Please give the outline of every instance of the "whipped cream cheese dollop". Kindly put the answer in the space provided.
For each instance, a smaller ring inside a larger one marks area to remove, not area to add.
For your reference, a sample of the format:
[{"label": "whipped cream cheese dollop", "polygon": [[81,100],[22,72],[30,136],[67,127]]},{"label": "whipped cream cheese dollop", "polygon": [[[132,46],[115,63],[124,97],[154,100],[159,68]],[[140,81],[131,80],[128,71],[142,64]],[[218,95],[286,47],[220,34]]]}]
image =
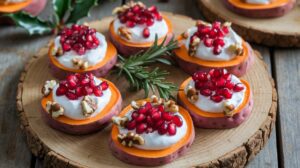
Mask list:
[{"label": "whipped cream cheese dollop", "polygon": [[[70,68],[74,68],[74,66],[72,60],[73,59],[80,59],[84,61],[84,62],[88,62],[88,65],[91,66],[96,64],[102,61],[104,58],[106,54],[107,48],[107,43],[105,39],[105,36],[98,32],[96,32],[96,36],[100,43],[99,44],[97,47],[98,48],[91,49],[87,49],[84,55],[79,55],[76,51],[72,50],[65,52],[61,56],[55,57],[58,61],[60,63],[66,67]],[[57,52],[58,48],[61,48],[60,37],[61,36],[57,36],[54,41],[54,48]]]},{"label": "whipped cream cheese dollop", "polygon": [[[232,28],[229,28],[229,32],[228,34],[224,36],[224,40],[225,44],[223,48],[222,46],[221,52],[219,55],[215,55],[213,52],[213,48],[205,46],[203,41],[201,40],[196,51],[196,53],[194,57],[204,60],[213,61],[228,61],[234,59],[237,55],[229,49],[230,45],[236,44],[238,46],[242,46],[242,38],[238,35],[236,34]],[[187,30],[188,36],[184,43],[186,49],[189,49],[190,39],[195,32],[197,32],[197,27],[193,27]]]},{"label": "whipped cream cheese dollop", "polygon": [[256,4],[265,5],[271,3],[272,0],[243,0],[247,3],[252,4]]},{"label": "whipped cream cheese dollop", "polygon": [[[95,101],[97,105],[97,109],[96,110],[91,116],[87,117],[84,116],[83,113],[81,105],[82,99],[83,101],[84,96],[82,96],[75,100],[71,100],[66,97],[65,95],[59,96],[56,95],[56,91],[59,85],[58,83],[53,89],[53,93],[52,91],[53,97],[53,101],[54,101],[61,105],[64,109],[64,116],[76,120],[82,120],[93,117],[102,112],[102,111],[106,106],[109,102],[111,98],[112,94],[112,93],[109,87],[108,89],[103,91],[103,95],[99,97],[94,95],[95,94],[89,95]],[[98,85],[103,81],[99,79],[94,77],[95,84]]]},{"label": "whipped cream cheese dollop", "polygon": [[[181,140],[186,134],[187,130],[187,124],[184,118],[179,112],[176,112],[173,114],[178,115],[182,118],[182,126],[177,128],[176,134],[171,136],[167,134],[161,135],[157,132],[159,131],[154,131],[151,133],[144,133],[138,135],[142,136],[145,141],[146,142],[142,145],[135,145],[133,146],[140,149],[151,150],[158,150],[165,149],[175,144]],[[119,127],[118,126],[120,134],[125,134],[128,132],[132,132],[136,133],[135,130],[129,130],[125,128]],[[131,115],[133,111],[129,112],[124,116],[128,117],[129,121],[131,120]]]},{"label": "whipped cream cheese dollop", "polygon": [[[232,93],[232,97],[229,99],[224,99],[220,102],[215,102],[211,100],[209,96],[205,96],[199,93],[198,94],[198,99],[194,104],[195,106],[204,111],[214,113],[223,113],[223,105],[224,101],[228,101],[229,104],[233,104],[237,109],[243,102],[245,97],[245,93],[246,89],[241,90],[243,91],[238,92],[234,92]],[[239,78],[233,75],[232,74],[231,81],[232,83],[236,84],[241,82]],[[191,86],[194,88],[195,86],[195,82],[192,80],[191,79],[188,85],[187,85],[185,89],[185,93],[187,93],[188,87]]]},{"label": "whipped cream cheese dollop", "polygon": [[[154,21],[153,25],[149,26],[145,25],[146,24],[140,25],[138,24],[133,27],[126,27],[126,25],[127,24],[122,24],[118,18],[116,18],[113,23],[114,31],[114,32],[118,33],[118,29],[121,27],[125,27],[132,33],[131,34],[131,39],[129,40],[122,36],[120,37],[123,38],[125,40],[132,42],[139,43],[148,42],[152,42],[155,40],[155,36],[156,34],[158,38],[162,38],[166,36],[169,30],[168,31],[168,26],[165,20],[163,18],[161,21],[155,20]],[[148,27],[150,35],[147,39],[143,35],[143,30],[147,27]]]}]

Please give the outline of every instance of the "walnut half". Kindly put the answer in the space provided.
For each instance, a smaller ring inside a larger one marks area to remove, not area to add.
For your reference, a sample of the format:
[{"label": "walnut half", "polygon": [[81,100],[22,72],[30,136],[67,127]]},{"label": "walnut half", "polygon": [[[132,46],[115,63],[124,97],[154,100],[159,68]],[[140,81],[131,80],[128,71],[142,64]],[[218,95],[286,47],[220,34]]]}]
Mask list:
[{"label": "walnut half", "polygon": [[176,101],[171,100],[167,100],[169,101],[164,102],[164,105],[167,110],[167,111],[174,112],[174,113],[179,111],[179,106],[174,102]]},{"label": "walnut half", "polygon": [[128,147],[132,147],[134,145],[143,145],[145,142],[144,138],[138,134],[131,132],[127,132],[127,134],[119,134],[117,138],[119,142],[123,145]]},{"label": "walnut half", "polygon": [[82,112],[85,117],[89,117],[90,116],[95,112],[97,108],[97,104],[93,98],[89,96],[84,96],[84,97],[81,103],[82,111]]},{"label": "walnut half", "polygon": [[129,117],[121,117],[115,116],[113,117],[112,118],[112,122],[116,125],[121,127],[125,127],[125,126],[129,119],[127,118]]},{"label": "walnut half", "polygon": [[128,40],[130,40],[132,38],[131,34],[132,36],[132,32],[127,28],[122,26],[123,27],[118,28],[118,33],[123,37]]},{"label": "walnut half", "polygon": [[87,61],[83,61],[82,59],[77,58],[73,58],[72,61],[74,67],[79,69],[83,69],[83,70],[88,68],[89,65]]},{"label": "walnut half", "polygon": [[201,40],[200,39],[199,37],[195,36],[193,36],[189,45],[188,54],[191,56],[195,56],[196,54],[196,52]]},{"label": "walnut half", "polygon": [[64,114],[64,108],[57,103],[55,102],[47,101],[46,104],[46,111],[50,114],[52,118],[56,118]]},{"label": "walnut half", "polygon": [[193,103],[195,103],[199,98],[198,93],[195,88],[191,87],[193,86],[188,86],[187,94],[186,94],[188,98],[188,100],[192,102]]}]

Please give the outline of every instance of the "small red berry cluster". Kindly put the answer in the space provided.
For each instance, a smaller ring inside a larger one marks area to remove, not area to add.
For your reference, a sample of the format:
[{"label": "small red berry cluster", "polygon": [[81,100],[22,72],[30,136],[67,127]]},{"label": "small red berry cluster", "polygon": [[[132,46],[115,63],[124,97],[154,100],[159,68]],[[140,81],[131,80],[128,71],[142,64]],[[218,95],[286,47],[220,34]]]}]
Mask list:
[{"label": "small red berry cluster", "polygon": [[219,22],[213,22],[211,26],[203,23],[204,24],[198,24],[197,27],[197,32],[194,33],[190,39],[191,41],[190,40],[191,44],[195,38],[200,38],[200,40],[202,40],[205,46],[209,48],[213,48],[213,54],[218,55],[222,52],[222,48],[223,48],[225,44],[224,40],[224,36],[228,34],[229,32],[229,27],[227,26],[221,25],[221,23]]},{"label": "small red berry cluster", "polygon": [[148,102],[146,104],[137,110],[133,111],[131,115],[131,120],[126,123],[125,127],[129,130],[131,130],[136,129],[136,133],[140,134],[145,133],[151,133],[157,130],[160,135],[162,135],[167,134],[172,136],[176,134],[177,127],[181,127],[183,124],[182,118],[178,115],[175,114],[171,112],[165,111],[165,107],[162,105],[157,105],[155,106]]},{"label": "small red berry cluster", "polygon": [[146,25],[146,26],[143,31],[143,34],[142,34],[144,38],[148,38],[150,35],[150,31],[148,27],[152,26],[154,24],[155,20],[160,21],[163,19],[156,6],[152,6],[148,8],[137,4],[129,8],[123,12],[118,13],[118,17],[121,23],[126,24],[126,26],[131,28],[136,26],[137,25]]},{"label": "small red berry cluster", "polygon": [[94,49],[98,47],[100,43],[97,37],[96,36],[96,30],[93,28],[89,28],[88,26],[75,24],[71,26],[71,28],[66,27],[59,33],[60,37],[60,43],[64,52],[68,51],[73,50],[80,55],[81,55],[85,54],[87,50],[92,49]]},{"label": "small red berry cluster", "polygon": [[241,83],[234,83],[231,81],[232,75],[225,70],[223,69],[213,69],[208,72],[209,73],[200,71],[193,74],[192,79],[194,80],[195,84],[195,88],[200,91],[200,94],[207,97],[211,96],[210,97],[211,100],[217,103],[221,102],[224,99],[231,99],[233,92],[239,92],[243,90],[244,90],[244,85]]},{"label": "small red berry cluster", "polygon": [[90,73],[86,74],[81,74],[78,73],[67,76],[66,80],[64,80],[60,81],[59,86],[56,91],[56,96],[61,96],[65,95],[69,100],[76,100],[80,97],[94,94],[95,96],[100,97],[103,95],[103,91],[107,90],[109,86],[107,82],[105,81],[102,82],[98,85],[96,85],[94,78],[95,78],[93,74]]}]

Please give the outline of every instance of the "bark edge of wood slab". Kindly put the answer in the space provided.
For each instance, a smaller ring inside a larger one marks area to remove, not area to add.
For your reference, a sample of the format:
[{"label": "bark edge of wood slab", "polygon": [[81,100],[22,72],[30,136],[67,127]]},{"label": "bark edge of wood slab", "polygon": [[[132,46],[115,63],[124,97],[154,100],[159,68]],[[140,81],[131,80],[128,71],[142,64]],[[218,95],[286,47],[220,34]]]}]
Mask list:
[{"label": "bark edge of wood slab", "polygon": [[[32,153],[36,156],[43,159],[44,167],[95,167],[100,165],[113,167],[116,166],[131,167],[134,165],[129,165],[122,162],[117,159],[111,154],[108,146],[110,131],[106,129],[95,134],[80,136],[71,136],[54,130],[44,123],[40,115],[40,109],[36,109],[39,105],[42,96],[40,92],[41,84],[46,80],[52,78],[46,65],[48,65],[47,58],[48,47],[44,47],[34,56],[28,62],[20,76],[16,100],[17,108],[22,130],[25,133],[28,145]],[[244,167],[261,150],[268,140],[276,118],[277,102],[277,94],[273,80],[268,73],[266,67],[259,53],[255,51],[255,60],[253,68],[245,76],[253,89],[254,103],[254,107],[252,113],[246,122],[242,124],[237,128],[224,130],[210,130],[196,129],[196,135],[195,140],[189,151],[183,156],[164,167],[193,167],[191,166],[204,167],[212,166],[221,167]],[[171,21],[176,20],[176,26],[175,34],[178,35],[189,27],[194,25],[195,21],[185,16],[167,13]],[[169,68],[172,72],[173,76],[167,77],[179,85],[188,75],[177,67],[171,67],[161,66],[161,68]],[[129,99],[139,99],[142,94],[134,93],[134,94],[126,92],[127,87],[120,87],[126,84],[122,81],[114,84],[116,84],[122,94],[126,94],[124,101],[124,105],[128,105]],[[98,31],[108,31],[104,27],[110,23],[112,16],[99,21],[92,22],[91,26],[98,27]],[[218,135],[225,136],[229,140],[222,142],[218,142]],[[210,145],[210,139],[215,139],[220,146]],[[213,152],[218,154],[203,155],[207,149]],[[234,140],[237,142],[230,142],[232,137],[237,136],[242,138]],[[32,82],[38,73],[39,81]],[[268,91],[260,89],[261,86],[266,86]],[[243,135],[237,131],[248,132]],[[264,82],[255,82],[255,80],[264,80]],[[267,95],[263,100],[263,95]],[[262,103],[265,99],[267,103]],[[77,149],[84,150],[79,152]],[[248,127],[252,129],[243,129]],[[64,146],[58,145],[63,144]]]},{"label": "bark edge of wood slab", "polygon": [[[296,19],[297,15],[300,11],[300,9],[297,5],[288,13],[283,16],[276,18],[252,18],[243,16],[235,13],[226,7],[223,1],[197,0],[200,11],[207,20],[212,21],[218,20],[223,21],[229,21],[233,23],[232,28],[248,42],[253,42],[267,46],[274,47],[300,47],[300,33],[293,30],[299,30],[300,26],[298,18]],[[214,8],[218,8],[217,12]],[[293,27],[292,31],[289,27]],[[279,24],[281,26],[275,26]],[[284,23],[286,25],[281,25]]]}]

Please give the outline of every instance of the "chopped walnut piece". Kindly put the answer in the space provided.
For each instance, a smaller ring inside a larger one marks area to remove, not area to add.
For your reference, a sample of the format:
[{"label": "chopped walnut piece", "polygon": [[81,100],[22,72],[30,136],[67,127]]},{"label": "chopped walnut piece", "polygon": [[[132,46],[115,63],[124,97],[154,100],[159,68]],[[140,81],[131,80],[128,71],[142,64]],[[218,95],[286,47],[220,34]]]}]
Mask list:
[{"label": "chopped walnut piece", "polygon": [[64,53],[62,48],[60,47],[57,48],[53,47],[51,53],[52,55],[58,57],[63,55],[63,53]]},{"label": "chopped walnut piece", "polygon": [[225,101],[223,104],[223,109],[224,115],[228,117],[232,117],[233,115],[233,111],[234,113],[235,106],[228,101]]},{"label": "chopped walnut piece", "polygon": [[49,113],[50,114],[52,118],[56,118],[64,114],[64,108],[57,103],[55,102],[47,101],[46,104],[46,109],[47,113]]},{"label": "chopped walnut piece", "polygon": [[137,101],[132,101],[131,104],[132,108],[136,110],[145,105],[146,103],[146,101],[141,101],[135,102]]},{"label": "chopped walnut piece", "polygon": [[88,68],[89,65],[87,61],[83,61],[83,60],[78,58],[74,58],[73,57],[72,62],[74,66],[75,67],[79,69],[83,69],[83,70]]},{"label": "chopped walnut piece", "polygon": [[122,26],[122,28],[121,26],[118,30],[118,33],[126,39],[129,40],[132,38],[131,34],[132,36],[132,32],[127,28]]},{"label": "chopped walnut piece", "polygon": [[202,20],[197,20],[195,25],[198,26],[200,25],[211,26],[211,24]]},{"label": "chopped walnut piece", "polygon": [[45,86],[43,86],[41,91],[44,97],[48,96],[56,85],[57,85],[57,82],[54,80],[49,80],[51,81],[46,81],[44,85]]},{"label": "chopped walnut piece", "polygon": [[133,147],[133,145],[143,145],[145,142],[144,138],[138,134],[131,132],[127,132],[127,134],[119,134],[117,138],[120,143],[125,146],[129,147]]},{"label": "chopped walnut piece", "polygon": [[152,104],[155,105],[159,105],[163,103],[163,99],[159,98],[155,95],[152,95],[150,99]]},{"label": "chopped walnut piece", "polygon": [[169,101],[164,102],[164,105],[167,110],[167,111],[174,112],[178,112],[179,110],[178,104],[177,106],[175,102],[176,101],[171,100],[167,100]]},{"label": "chopped walnut piece", "polygon": [[84,96],[84,97],[81,103],[82,111],[84,116],[87,117],[91,116],[96,110],[97,108],[97,104],[94,99],[90,96]]},{"label": "chopped walnut piece", "polygon": [[128,117],[124,116],[126,117],[121,117],[115,116],[113,117],[112,118],[112,122],[116,125],[121,127],[125,127],[125,125],[128,121],[129,120]]},{"label": "chopped walnut piece", "polygon": [[188,54],[191,56],[195,56],[196,54],[197,49],[199,44],[200,44],[200,38],[196,36],[193,36],[189,45]]},{"label": "chopped walnut piece", "polygon": [[239,56],[243,55],[243,53],[244,51],[242,46],[236,43],[235,44],[231,44],[228,49],[230,49],[228,50]]},{"label": "chopped walnut piece", "polygon": [[195,88],[194,88],[190,86],[189,85],[187,92],[187,96],[190,102],[191,101],[193,103],[195,103],[198,99],[199,98],[198,93]]}]

